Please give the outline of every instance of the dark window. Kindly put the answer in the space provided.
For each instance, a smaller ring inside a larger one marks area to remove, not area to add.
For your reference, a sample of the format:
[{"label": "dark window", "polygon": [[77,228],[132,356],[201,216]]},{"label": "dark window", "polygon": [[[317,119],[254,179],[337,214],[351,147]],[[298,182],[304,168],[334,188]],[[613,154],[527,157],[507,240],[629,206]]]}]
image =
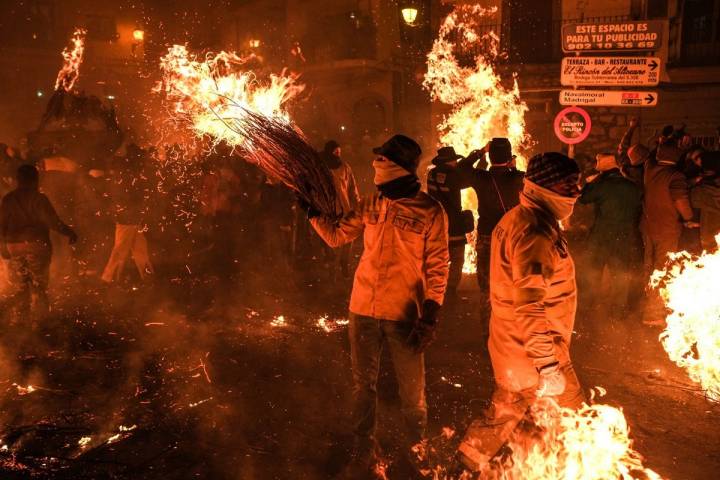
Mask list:
[{"label": "dark window", "polygon": [[647,18],[660,18],[668,16],[668,0],[648,0],[647,7]]},{"label": "dark window", "polygon": [[115,41],[118,37],[115,18],[110,16],[98,15],[86,15],[86,21],[87,35],[88,39],[98,41]]},{"label": "dark window", "polygon": [[503,0],[503,46],[507,51],[511,61],[525,63],[539,63],[551,61],[553,54],[552,28],[553,14],[553,0]]},{"label": "dark window", "polygon": [[22,2],[0,2],[0,45],[31,47],[35,45],[47,44],[53,41],[55,34],[55,28],[53,4],[52,0],[27,0]]},{"label": "dark window", "polygon": [[331,61],[360,58],[374,58],[376,45],[375,34],[375,26],[371,17],[353,11],[337,15],[328,15],[312,19],[313,25],[301,43],[307,60],[321,63]]},{"label": "dark window", "polygon": [[690,65],[708,65],[720,63],[720,0],[685,0],[682,9],[682,63]]},{"label": "dark window", "polygon": [[684,5],[683,34],[684,43],[704,43],[712,41],[713,37],[713,27],[717,22],[715,15],[715,2],[711,0],[686,0]]}]

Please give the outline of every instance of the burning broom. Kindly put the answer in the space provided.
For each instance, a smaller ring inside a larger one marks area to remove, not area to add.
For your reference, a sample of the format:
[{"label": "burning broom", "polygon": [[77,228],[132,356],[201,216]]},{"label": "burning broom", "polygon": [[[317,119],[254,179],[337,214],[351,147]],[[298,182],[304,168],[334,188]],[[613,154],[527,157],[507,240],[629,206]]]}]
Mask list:
[{"label": "burning broom", "polygon": [[255,164],[267,175],[281,181],[295,192],[301,200],[326,216],[332,218],[336,216],[336,192],[330,170],[320,157],[317,151],[309,145],[305,137],[288,122],[260,114],[243,108],[244,112],[240,117],[224,121],[228,127],[243,137],[246,142],[242,145],[243,157]]},{"label": "burning broom", "polygon": [[245,159],[255,164],[267,175],[280,181],[296,192],[300,199],[324,215],[336,217],[335,203],[336,195],[331,173],[316,151],[308,143],[305,137],[294,125],[284,107],[285,103],[303,90],[304,86],[296,84],[297,77],[291,74],[270,75],[270,81],[261,85],[254,72],[237,68],[246,65],[246,60],[231,52],[222,52],[199,59],[183,46],[174,45],[161,60],[163,79],[154,91],[164,92],[172,107],[171,115],[188,121],[197,136],[209,136],[215,144],[223,142],[239,150]]}]

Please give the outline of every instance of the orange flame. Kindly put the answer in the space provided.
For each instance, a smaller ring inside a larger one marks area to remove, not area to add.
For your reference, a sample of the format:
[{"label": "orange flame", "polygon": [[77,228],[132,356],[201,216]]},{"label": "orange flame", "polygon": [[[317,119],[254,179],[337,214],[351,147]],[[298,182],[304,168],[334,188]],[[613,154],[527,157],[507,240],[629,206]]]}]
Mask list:
[{"label": "orange flame", "polygon": [[[427,60],[428,69],[424,81],[424,87],[430,92],[431,98],[449,106],[450,112],[437,127],[441,144],[454,147],[459,154],[466,155],[474,150],[483,148],[493,137],[506,137],[520,153],[517,159],[518,167],[524,170],[526,159],[522,152],[531,146],[531,139],[526,130],[524,117],[529,108],[520,98],[517,75],[513,79],[512,88],[506,88],[495,68],[494,63],[499,57],[499,37],[492,31],[481,35],[479,22],[482,18],[494,15],[497,11],[496,7],[487,9],[480,6],[463,5],[457,7],[444,20]],[[471,244],[466,247],[463,273],[475,273],[475,259],[474,242],[471,238]],[[475,211],[477,207],[477,200],[472,189],[465,189],[462,195],[463,208]],[[474,65],[462,66],[459,57],[462,52],[481,47],[482,52],[473,59]]]},{"label": "orange flame", "polygon": [[79,68],[83,61],[86,30],[82,28],[76,28],[71,39],[72,48],[66,47],[62,53],[64,63],[58,74],[55,86],[55,90],[63,90],[70,93],[79,77]]},{"label": "orange flame", "polygon": [[232,52],[221,52],[217,54],[208,54],[205,59],[199,59],[196,55],[189,53],[185,46],[174,45],[160,61],[163,79],[155,88],[156,93],[163,92],[172,104],[172,113],[176,116],[186,118],[190,121],[193,130],[197,136],[209,135],[216,144],[223,141],[232,146],[241,146],[245,139],[231,126],[249,110],[272,118],[290,121],[289,115],[284,107],[287,101],[299,94],[305,87],[297,82],[297,76],[283,72],[279,75],[270,75],[269,82],[260,82],[254,72],[241,69],[249,61]]},{"label": "orange flame", "polygon": [[552,399],[538,399],[531,411],[532,417],[541,434],[530,439],[515,439],[509,445],[512,451],[512,458],[508,465],[501,468],[502,474],[499,478],[506,480],[543,480],[566,479],[589,480],[621,479],[625,480],[644,479],[657,480],[661,478],[657,473],[644,467],[641,455],[632,448],[627,422],[621,409],[601,404],[585,405],[576,411],[561,407]]},{"label": "orange flame", "polygon": [[[711,399],[720,401],[720,298],[717,294],[716,280],[720,275],[720,250],[713,252],[704,252],[697,258],[686,252],[670,253],[670,262],[664,270],[655,271],[651,279],[651,285],[659,290],[661,296],[670,312],[666,319],[666,326],[659,338],[671,360],[684,369],[693,381],[699,384]],[[715,239],[720,247],[720,233]]]}]

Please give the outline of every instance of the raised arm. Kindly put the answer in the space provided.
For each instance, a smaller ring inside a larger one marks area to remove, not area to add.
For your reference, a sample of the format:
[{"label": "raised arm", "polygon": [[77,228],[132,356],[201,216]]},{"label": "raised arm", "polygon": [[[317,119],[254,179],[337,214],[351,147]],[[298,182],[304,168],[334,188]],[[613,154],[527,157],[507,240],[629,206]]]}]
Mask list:
[{"label": "raised arm", "polygon": [[360,236],[364,230],[364,213],[368,207],[368,203],[372,200],[362,200],[358,206],[353,210],[344,215],[340,220],[335,221],[323,216],[317,216],[310,219],[312,225],[318,234],[330,247],[335,248],[350,242]]},{"label": "raised arm", "polygon": [[628,128],[623,136],[619,142],[617,152],[618,156],[623,158],[627,153],[627,151],[632,144],[632,140],[633,136],[639,125],[639,119],[636,117],[632,117],[629,122]]}]

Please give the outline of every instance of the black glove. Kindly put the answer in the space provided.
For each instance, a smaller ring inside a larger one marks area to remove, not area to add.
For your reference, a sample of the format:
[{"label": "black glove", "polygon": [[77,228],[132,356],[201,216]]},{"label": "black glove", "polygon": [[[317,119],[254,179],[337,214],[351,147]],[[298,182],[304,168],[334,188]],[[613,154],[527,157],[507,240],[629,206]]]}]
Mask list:
[{"label": "black glove", "polygon": [[422,315],[417,319],[413,328],[408,338],[408,343],[417,353],[421,353],[435,340],[438,322],[437,315],[441,306],[437,302],[430,300],[425,300],[423,304]]},{"label": "black glove", "polygon": [[305,211],[307,215],[308,220],[321,215],[321,212],[316,209],[308,202],[304,199],[298,194],[296,194],[296,200],[299,208]]}]

